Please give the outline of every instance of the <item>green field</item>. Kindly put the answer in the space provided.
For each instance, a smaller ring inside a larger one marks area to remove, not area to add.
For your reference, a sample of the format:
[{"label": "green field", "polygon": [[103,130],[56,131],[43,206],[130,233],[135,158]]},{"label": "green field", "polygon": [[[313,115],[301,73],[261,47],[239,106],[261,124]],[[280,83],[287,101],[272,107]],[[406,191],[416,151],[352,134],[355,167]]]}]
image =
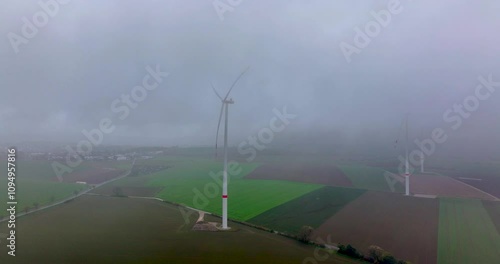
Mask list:
[{"label": "green field", "polygon": [[441,264],[451,263],[455,264],[468,263],[497,263],[500,258],[500,236],[488,213],[479,200],[451,199],[440,199],[440,206],[439,228],[438,247],[438,263]]},{"label": "green field", "polygon": [[482,201],[483,205],[487,211],[490,217],[495,225],[497,229],[497,231],[500,235],[500,202],[488,201]]},{"label": "green field", "polygon": [[[61,183],[57,181],[54,171],[52,169],[50,161],[26,160],[18,160],[16,163],[16,188],[17,208],[19,213],[27,207],[34,208],[34,203],[38,203],[39,206],[47,205],[55,201],[62,200],[72,195],[76,191],[84,190],[86,187],[79,184],[65,183]],[[6,173],[6,164],[2,163],[0,167],[1,171],[0,186],[2,189],[0,197],[0,216],[6,215],[6,211],[7,194],[6,189],[8,183]],[[88,167],[83,165],[77,168],[82,170]]]},{"label": "green field", "polygon": [[[35,202],[40,206],[49,204],[55,201],[62,200],[74,194],[74,191],[81,191],[87,188],[84,185],[76,184],[31,180],[30,180],[17,180],[16,185],[17,189],[16,193],[18,213],[26,207],[33,208]],[[0,196],[0,215],[5,215],[7,198],[7,194]],[[7,184],[7,179],[0,179],[0,185],[3,189]]]},{"label": "green field", "polygon": [[[315,248],[281,236],[234,223],[229,223],[235,232],[197,232],[189,230],[198,216],[194,213],[189,219],[191,224],[187,225],[182,215],[177,207],[156,201],[140,199],[104,197],[100,196],[82,196],[74,201],[18,219],[17,240],[17,256],[14,258],[7,255],[7,247],[1,246],[0,263],[163,263],[288,263],[302,263],[307,258],[314,258]],[[330,258],[320,263],[362,263],[331,253]],[[6,233],[7,229],[4,223],[0,225],[0,233]],[[208,217],[207,221],[220,221],[220,219]],[[324,251],[320,252],[321,256],[325,255]]]},{"label": "green field", "polygon": [[[33,160],[24,160],[20,159],[16,161],[16,187],[17,209],[19,214],[27,207],[33,210],[35,202],[40,206],[47,205],[64,199],[74,195],[75,190],[79,192],[88,188],[84,185],[72,183],[59,182],[53,169],[51,161]],[[90,161],[84,161],[78,167],[73,168],[73,172],[85,171],[94,167],[119,168],[131,168],[131,161],[111,161],[100,161],[96,162]],[[7,187],[6,163],[0,163],[0,185],[3,194]],[[0,216],[4,216],[6,207],[7,195],[0,195]]]},{"label": "green field", "polygon": [[109,195],[113,195],[111,191],[114,187],[131,188],[139,187],[144,188],[150,187],[156,189],[158,187],[163,188],[166,183],[162,183],[162,177],[171,175],[171,171],[176,172],[182,171],[182,167],[189,167],[195,164],[198,166],[206,166],[206,164],[210,164],[207,160],[190,158],[188,157],[182,157],[165,156],[152,159],[145,159],[147,160],[140,159],[136,160],[136,165],[141,166],[169,166],[169,168],[167,169],[150,174],[145,175],[143,174],[135,175],[132,177],[126,177],[113,182],[95,190],[92,192]]},{"label": "green field", "polygon": [[[340,165],[338,166],[351,181],[354,187],[362,189],[370,190],[391,192],[389,184],[386,180],[384,176],[385,170],[380,168],[366,166],[360,165]],[[404,193],[404,187],[400,184],[396,184],[394,187],[396,192]]]},{"label": "green field", "polygon": [[297,234],[302,226],[307,225],[316,228],[340,210],[346,205],[357,198],[365,192],[364,190],[335,187],[324,187],[322,188],[280,205],[265,212],[249,220],[249,222],[258,225],[293,234]]},{"label": "green field", "polygon": [[104,161],[106,162],[101,162],[102,165],[100,166],[104,166],[118,169],[129,170],[132,168],[132,162],[130,161]]},{"label": "green field", "polygon": [[[165,188],[157,195],[158,198],[182,204],[202,210],[217,214],[221,214],[222,207],[221,196],[220,177],[211,178],[208,172],[213,172],[217,174],[222,168],[222,163],[213,161],[198,161],[194,167],[192,164],[177,164],[172,168],[152,175],[146,185],[152,187],[161,187]],[[322,187],[321,185],[281,181],[261,180],[249,180],[242,178],[256,168],[258,164],[248,164],[244,163],[239,165],[238,169],[235,169],[238,173],[230,177],[228,190],[229,196],[229,217],[235,219],[244,221],[256,216],[274,207]]]}]

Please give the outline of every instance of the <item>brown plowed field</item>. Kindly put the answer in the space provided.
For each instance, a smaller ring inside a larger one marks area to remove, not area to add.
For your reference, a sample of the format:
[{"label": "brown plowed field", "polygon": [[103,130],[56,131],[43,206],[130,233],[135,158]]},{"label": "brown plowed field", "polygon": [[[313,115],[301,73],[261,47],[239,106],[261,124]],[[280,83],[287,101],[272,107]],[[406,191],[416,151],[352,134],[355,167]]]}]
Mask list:
[{"label": "brown plowed field", "polygon": [[487,200],[495,200],[495,198],[482,191],[476,189],[450,177],[440,175],[422,174],[418,174],[410,176],[410,189],[411,193],[416,194],[436,195],[442,197],[449,197],[472,198]]},{"label": "brown plowed field", "polygon": [[63,181],[73,183],[80,181],[85,182],[88,184],[98,184],[112,179],[118,177],[126,171],[117,169],[107,168],[93,168],[71,173],[63,176]]},{"label": "brown plowed field", "polygon": [[253,172],[246,176],[247,179],[283,180],[309,183],[322,184],[332,186],[350,187],[352,184],[348,177],[335,165],[319,164],[286,163],[288,164],[267,164],[259,167],[253,171]]},{"label": "brown plowed field", "polygon": [[[156,193],[157,193],[162,190],[162,188],[156,187],[136,187],[122,186],[118,186],[121,190],[123,195],[128,196],[149,197],[154,197]],[[105,185],[100,187],[92,191],[92,193],[100,194],[105,195],[114,195],[114,189],[117,187],[111,184],[107,184]]]},{"label": "brown plowed field", "polygon": [[500,198],[500,177],[486,177],[482,178],[482,181],[476,181],[457,179],[459,180],[474,187],[486,192],[496,197],[496,198]]},{"label": "brown plowed field", "polygon": [[[463,170],[458,169],[454,170],[437,170],[445,175],[447,175],[467,184],[486,192],[500,199],[500,170],[495,170],[494,168],[487,170],[479,168],[477,170],[473,169]],[[463,179],[467,177],[469,179]],[[476,180],[470,180],[472,179],[478,179]]]},{"label": "brown plowed field", "polygon": [[439,213],[439,200],[421,198],[407,197],[397,194],[378,192],[368,192],[350,203],[319,227],[314,233],[314,237],[335,243],[350,244],[367,255],[368,246],[377,245],[392,253],[396,258],[408,260],[415,264],[419,263],[430,264],[436,263],[437,257]]}]

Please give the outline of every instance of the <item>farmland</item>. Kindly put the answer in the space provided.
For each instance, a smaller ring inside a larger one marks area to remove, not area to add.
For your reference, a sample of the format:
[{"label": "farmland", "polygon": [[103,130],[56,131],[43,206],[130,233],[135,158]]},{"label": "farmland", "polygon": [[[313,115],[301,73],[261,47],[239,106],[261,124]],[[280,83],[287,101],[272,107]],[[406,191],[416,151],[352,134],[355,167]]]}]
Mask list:
[{"label": "farmland", "polygon": [[[18,178],[27,179],[32,179],[41,181],[45,180],[49,181],[55,178],[55,174],[53,170],[49,161],[29,160],[16,160],[16,173]],[[6,162],[0,162],[0,169],[3,176],[6,169]],[[84,169],[87,167],[83,166],[79,169]]]},{"label": "farmland", "polygon": [[497,187],[500,186],[500,175],[481,175],[479,181],[458,179],[472,186],[488,193],[495,196],[495,197],[500,199],[500,188]]},{"label": "farmland", "polygon": [[[264,180],[242,180],[234,179],[230,181],[229,193],[229,204],[228,213],[230,218],[245,221],[279,205],[322,187],[321,185],[303,184],[298,183]],[[157,194],[158,198],[182,204],[202,210],[218,214],[220,214],[221,210],[220,187],[208,179],[206,180],[187,180],[182,183],[173,181],[171,183],[166,182],[165,187],[161,192]]]},{"label": "farmland", "polygon": [[413,263],[436,263],[437,255],[437,239],[439,204],[436,199],[426,199],[407,197],[396,194],[381,192],[373,192],[369,191],[347,205],[336,214],[322,224],[315,232],[315,236],[325,240],[330,236],[332,242],[337,242],[345,244],[350,243],[366,254],[369,245],[377,245],[394,254],[397,258],[409,260]]},{"label": "farmland", "polygon": [[107,184],[91,191],[93,193],[107,195],[113,195],[115,188],[120,188],[125,196],[142,196],[153,197],[164,188],[160,185],[159,187],[151,186],[146,186],[148,182],[156,177],[161,177],[162,171],[170,169],[173,166],[183,166],[187,164],[193,164],[193,159],[166,157],[160,157],[160,158],[144,160],[137,160],[135,165],[130,174],[129,177],[122,178],[109,184]]},{"label": "farmland", "polygon": [[[314,248],[274,234],[257,230],[234,223],[230,223],[236,232],[192,232],[178,209],[174,206],[156,201],[122,198],[83,196],[69,203],[24,217],[19,219],[18,240],[18,255],[14,258],[8,257],[3,248],[0,257],[0,263],[186,263],[301,263],[305,259],[314,256]],[[361,263],[333,253],[324,263]],[[0,232],[6,233],[6,226],[0,226]],[[193,214],[189,220],[192,224],[197,216]],[[209,217],[208,221],[219,221]]]},{"label": "farmland", "polygon": [[345,187],[352,186],[351,182],[337,166],[329,164],[299,163],[296,162],[292,163],[265,164],[261,166],[254,170],[254,171],[245,177],[248,179],[263,179],[282,180],[300,182],[319,184],[334,186],[343,186]]},{"label": "farmland", "polygon": [[154,197],[157,193],[163,189],[163,187],[154,187],[146,186],[146,183],[152,178],[151,175],[144,175],[139,177],[131,175],[133,176],[122,178],[113,182],[97,188],[91,191],[93,193],[105,195],[114,195],[114,189],[118,187],[118,188],[122,189],[124,195],[131,196],[149,196]]},{"label": "farmland", "polygon": [[81,182],[85,182],[88,184],[97,184],[105,182],[118,177],[126,171],[112,168],[90,168],[85,170],[76,171],[66,175],[63,177],[63,181],[70,183]]},{"label": "farmland", "polygon": [[334,187],[324,187],[322,188],[280,205],[269,210],[249,220],[249,222],[258,225],[293,234],[297,234],[302,226],[307,225],[316,228],[318,227],[329,218],[335,214],[352,201],[361,195],[366,191],[353,189]]},{"label": "farmland", "polygon": [[443,175],[427,174],[417,174],[411,176],[411,193],[422,194],[436,195],[440,197],[452,197],[471,198],[489,200],[496,200],[496,198],[490,195],[461,182],[452,178]]},{"label": "farmland", "polygon": [[[366,166],[360,165],[350,164],[348,165],[339,165],[339,167],[350,180],[353,186],[357,188],[369,190],[382,191],[391,192],[390,186],[384,176],[385,170],[380,168]],[[394,191],[402,193],[404,192],[402,185],[397,184]]]},{"label": "farmland", "polygon": [[163,189],[161,188],[147,187],[133,186],[120,186],[120,184],[116,184],[112,185],[108,184],[91,191],[91,193],[110,196],[117,195],[129,196],[142,197],[155,197],[157,193]]},{"label": "farmland", "polygon": [[[17,162],[16,181],[16,192],[19,211],[35,207],[35,204],[42,206],[68,197],[74,194],[75,191],[81,191],[87,188],[84,185],[54,181],[55,174],[51,167],[51,163],[47,161],[29,160],[20,160]],[[0,195],[0,215],[5,215],[6,204],[7,200],[7,195]],[[7,180],[5,176],[0,178],[0,186],[7,186]],[[6,163],[1,163],[0,168],[2,170],[1,175],[5,175],[6,167]],[[81,171],[85,170],[87,166],[82,166]]]},{"label": "farmland", "polygon": [[[149,160],[142,163],[151,165],[160,163],[167,164],[172,167],[167,169],[147,175],[138,177],[129,177],[118,181],[112,186],[131,187],[147,187],[162,190],[156,193],[156,197],[217,214],[221,213],[221,203],[220,199],[221,191],[221,174],[222,164],[216,161],[201,159],[181,158],[175,159]],[[322,187],[322,185],[310,184],[304,184],[292,182],[244,179],[245,176],[256,168],[257,164],[234,164],[229,166],[230,184],[229,218],[240,220],[247,220],[276,206]]]},{"label": "farmland", "polygon": [[468,161],[452,159],[442,159],[437,161],[434,165],[436,171],[443,174],[464,182],[488,193],[500,198],[500,180],[500,165],[498,162],[488,161]]},{"label": "farmland", "polygon": [[[443,197],[461,197],[480,198],[484,200],[427,199],[401,196],[402,184],[396,184],[396,193],[391,193],[390,185],[385,178],[383,169],[352,163],[340,162],[336,165],[330,164],[326,159],[317,161],[301,160],[291,157],[276,157],[272,163],[231,163],[229,167],[229,218],[249,223],[293,235],[297,234],[302,226],[309,225],[315,229],[313,238],[334,243],[351,244],[364,253],[372,245],[380,246],[400,259],[406,259],[415,263],[445,263],[451,257],[469,259],[476,255],[479,247],[484,257],[482,264],[496,256],[496,248],[500,223],[500,206],[486,194],[449,177],[429,174],[413,176],[411,187],[414,194],[433,194]],[[90,194],[154,197],[206,211],[217,215],[221,215],[221,162],[190,155],[186,156],[161,156],[153,159],[137,160],[132,175],[92,190]],[[148,212],[154,206],[165,208],[170,206],[156,201],[98,196],[84,196],[61,206],[21,218],[20,221],[49,221],[37,218],[54,211],[57,217],[64,217],[84,231],[84,224],[75,219],[77,211],[97,213],[95,220],[91,214],[83,216],[89,224],[99,218],[104,222],[97,229],[104,229],[104,224],[133,229],[126,234],[140,241],[145,240],[135,228],[147,234],[152,227],[140,227],[136,214],[150,214],[147,219],[159,217],[169,223],[170,216]],[[101,172],[123,172],[125,168],[130,168],[131,162],[85,162],[72,173],[65,176],[63,183],[54,180],[53,173],[47,163],[36,161],[32,163],[24,161],[30,176],[19,180],[19,205],[32,206],[36,202],[42,205],[71,196],[75,190],[80,191],[86,186],[72,183],[77,180],[88,181],[94,179],[99,182],[106,179]],[[113,256],[129,255],[131,261],[175,261],[174,251],[162,252],[157,249],[148,249],[138,246],[144,253],[128,248],[130,252],[124,253],[117,246],[111,245],[111,254],[99,253],[97,262],[107,262]],[[153,223],[154,228],[186,243],[190,239],[207,239],[213,236],[215,241],[229,240],[220,234],[192,233],[186,228],[195,222],[192,218],[188,226],[184,221],[161,228],[159,223]],[[96,250],[89,238],[65,229],[60,235],[72,243],[60,247],[68,250],[79,241],[84,245],[81,249],[77,248],[61,256],[70,261],[76,260],[71,256],[81,256],[83,262],[91,261],[82,256],[86,250]],[[48,246],[26,241],[26,245],[34,255],[44,254],[41,249]],[[171,249],[168,238],[154,236],[151,246],[158,249],[161,242]],[[244,237],[257,231],[234,223],[230,223]],[[211,252],[220,252],[209,246],[196,253],[194,263]],[[261,254],[256,251],[241,250],[247,246],[241,241],[234,245],[235,250],[243,254]],[[295,255],[280,251],[277,263],[293,259]],[[134,211],[134,215],[126,215],[120,207],[127,207]],[[137,219],[134,228],[127,226],[133,224],[125,218]],[[102,238],[106,247],[116,242]],[[268,247],[272,245],[278,236],[272,235]],[[220,222],[219,218],[207,216],[210,221]],[[171,233],[184,233],[187,237],[177,237]],[[106,231],[89,232],[97,236],[98,232],[112,236]],[[44,256],[47,261],[54,260],[55,256]],[[108,215],[100,211],[107,207],[110,211]],[[183,214],[173,206],[182,221]],[[128,241],[126,237],[119,235],[119,240]],[[97,204],[98,199],[103,199],[103,205]],[[188,257],[187,253],[182,253],[179,257]],[[47,223],[42,229],[51,229]],[[262,233],[266,240],[269,233]],[[475,244],[469,248],[470,240]],[[294,244],[291,248],[304,245]],[[343,188],[335,185],[348,185]]]},{"label": "farmland", "polygon": [[475,200],[453,199],[441,199],[440,206],[439,229],[439,239],[438,264],[451,263],[457,264],[466,263],[497,263],[500,258],[500,236],[488,213],[483,206],[481,201]]},{"label": "farmland", "polygon": [[137,176],[141,176],[155,173],[170,168],[169,166],[161,165],[144,165],[140,164],[142,165],[135,165],[131,172],[130,176],[132,177]]},{"label": "farmland", "polygon": [[497,229],[497,231],[500,235],[500,204],[499,202],[483,201],[483,205],[484,207],[487,211],[490,217],[495,225]]},{"label": "farmland", "polygon": [[[76,184],[77,181],[83,181],[92,184],[100,183],[117,177],[123,174],[125,170],[120,168],[124,168],[131,167],[131,162],[104,161],[94,162],[86,161],[74,168],[72,172],[62,176],[62,182],[59,181],[52,167],[52,161],[34,160],[25,160],[21,159],[17,161],[16,182],[16,191],[18,206],[18,213],[26,209],[30,210],[34,208],[50,204],[62,200],[71,196],[88,188],[88,186],[80,184]],[[3,194],[0,198],[0,216],[4,214],[6,207],[7,196]],[[0,177],[0,186],[6,186],[7,182],[6,177]],[[2,172],[6,171],[6,163],[1,163],[0,168]]]},{"label": "farmland", "polygon": [[[33,208],[35,203],[41,206],[49,204],[55,201],[62,200],[74,194],[75,191],[81,191],[87,188],[81,184],[63,183],[39,180],[26,179],[19,179],[16,181],[17,187],[17,199],[19,211],[25,209],[26,207]],[[7,195],[0,195],[0,215],[5,215],[6,209]],[[0,186],[7,186],[7,180],[4,178],[0,178]]]},{"label": "farmland", "polygon": [[454,178],[488,193],[498,198],[500,197],[500,188],[497,187],[500,186],[500,167],[494,166],[496,167],[486,166],[486,168],[477,165],[472,167],[477,169],[477,171],[471,171],[470,168],[462,171],[455,171],[447,170],[442,172],[446,175],[449,175]]}]

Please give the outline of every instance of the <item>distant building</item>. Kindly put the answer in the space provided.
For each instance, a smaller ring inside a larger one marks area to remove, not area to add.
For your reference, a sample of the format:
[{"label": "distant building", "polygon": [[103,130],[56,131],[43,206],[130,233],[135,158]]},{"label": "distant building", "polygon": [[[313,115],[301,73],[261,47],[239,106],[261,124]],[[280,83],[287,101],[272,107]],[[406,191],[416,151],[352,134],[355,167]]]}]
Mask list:
[{"label": "distant building", "polygon": [[126,157],[122,155],[117,155],[116,158],[117,161],[127,160],[127,157]]}]

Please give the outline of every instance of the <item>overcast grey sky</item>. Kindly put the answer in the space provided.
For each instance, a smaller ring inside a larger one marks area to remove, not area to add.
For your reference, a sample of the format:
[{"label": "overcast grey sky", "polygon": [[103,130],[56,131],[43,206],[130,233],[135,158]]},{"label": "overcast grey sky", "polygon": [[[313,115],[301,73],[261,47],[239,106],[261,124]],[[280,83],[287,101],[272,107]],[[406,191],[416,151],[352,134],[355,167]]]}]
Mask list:
[{"label": "overcast grey sky", "polygon": [[[30,20],[42,9],[37,1],[4,0],[0,9],[0,88],[0,136],[5,140],[53,140],[76,141],[83,138],[81,131],[97,128],[101,118],[111,118],[117,127],[113,133],[106,136],[104,144],[208,145],[213,143],[220,104],[210,88],[211,81],[223,94],[244,67],[252,67],[235,88],[231,96],[237,103],[230,108],[231,143],[236,144],[266,126],[274,115],[272,109],[287,106],[289,112],[298,115],[286,132],[307,135],[340,135],[324,139],[330,141],[373,137],[384,142],[396,136],[404,114],[410,111],[415,137],[423,128],[427,135],[435,127],[444,127],[452,137],[461,140],[449,142],[456,145],[461,143],[492,148],[492,142],[500,143],[500,92],[494,93],[455,131],[449,129],[452,123],[443,122],[443,114],[456,103],[462,103],[467,96],[473,95],[479,77],[492,74],[493,80],[500,81],[500,1],[418,1],[400,0],[401,12],[393,15],[389,24],[359,53],[351,56],[352,61],[348,64],[340,47],[341,42],[353,44],[356,27],[362,28],[375,18],[369,12],[385,10],[390,1],[287,1],[243,0],[220,18],[211,0],[138,0],[74,1],[59,6],[59,10],[33,38],[18,46],[19,52],[15,53],[8,35],[12,32],[22,36],[23,16]],[[171,74],[123,121],[111,109],[112,102],[141,83],[148,65],[157,66]]]}]

